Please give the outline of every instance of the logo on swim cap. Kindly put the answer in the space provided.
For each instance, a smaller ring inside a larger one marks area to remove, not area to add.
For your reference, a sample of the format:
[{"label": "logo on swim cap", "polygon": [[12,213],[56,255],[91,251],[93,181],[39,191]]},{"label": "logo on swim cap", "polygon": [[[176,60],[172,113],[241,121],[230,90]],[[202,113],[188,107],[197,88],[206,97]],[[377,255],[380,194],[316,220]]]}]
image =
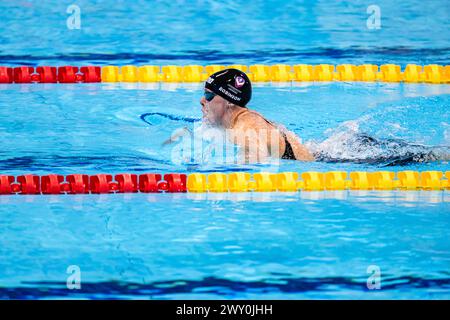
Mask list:
[{"label": "logo on swim cap", "polygon": [[235,79],[235,87],[238,88],[242,87],[245,83],[245,79],[243,77],[239,76],[238,75]]}]

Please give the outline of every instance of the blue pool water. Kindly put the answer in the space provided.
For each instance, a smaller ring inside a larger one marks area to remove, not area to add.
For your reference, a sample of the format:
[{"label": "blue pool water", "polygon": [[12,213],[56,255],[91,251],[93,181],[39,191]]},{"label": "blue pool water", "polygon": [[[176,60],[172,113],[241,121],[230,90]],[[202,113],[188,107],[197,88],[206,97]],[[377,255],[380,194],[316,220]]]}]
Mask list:
[{"label": "blue pool water", "polygon": [[[0,298],[109,298],[194,299],[198,298],[349,299],[448,299],[450,295],[450,195],[448,191],[336,192],[201,194],[139,194],[35,196],[0,196]],[[245,165],[220,163],[214,158],[189,163],[171,155],[172,147],[160,145],[177,127],[195,128],[200,112],[201,84],[148,84],[0,85],[0,174],[11,174],[157,172],[305,171],[450,170],[447,158],[450,142],[450,85],[437,85],[340,82],[336,83],[289,83],[255,84],[251,107],[296,132],[309,147],[325,155],[324,161],[305,163],[282,160],[277,168],[269,164]],[[119,5],[109,0],[95,4],[79,0],[83,23],[80,30],[66,29],[67,7],[71,2],[0,2],[0,65],[133,64],[290,63],[386,63],[449,64],[449,8],[445,1],[405,2],[377,1],[382,13],[382,29],[367,30],[366,1],[349,3],[270,1],[262,3],[205,1],[192,2],[149,3],[141,1]],[[398,160],[422,149],[433,150],[439,157],[425,162],[402,162]],[[81,290],[67,289],[68,266],[78,266],[81,272]],[[370,290],[366,287],[372,265],[381,271],[381,290]],[[383,146],[359,146],[357,137],[362,134],[390,143]]]},{"label": "blue pool water", "polygon": [[[116,63],[123,64],[194,64],[221,63],[225,64],[278,63],[327,63],[382,64],[390,62],[404,65],[408,63],[425,64],[431,63],[448,64],[450,52],[449,22],[450,8],[446,0],[432,0],[424,2],[419,0],[396,1],[378,0],[374,3],[360,0],[352,1],[249,1],[241,0],[233,1],[199,0],[150,1],[138,0],[130,2],[109,0],[103,1],[39,1],[19,0],[0,2],[0,62],[7,64],[48,64],[52,65]],[[79,5],[81,17],[81,29],[69,30],[66,22],[70,15],[66,11],[71,4]],[[378,4],[381,15],[381,29],[367,29],[367,21],[371,14],[366,13],[370,4]]]}]

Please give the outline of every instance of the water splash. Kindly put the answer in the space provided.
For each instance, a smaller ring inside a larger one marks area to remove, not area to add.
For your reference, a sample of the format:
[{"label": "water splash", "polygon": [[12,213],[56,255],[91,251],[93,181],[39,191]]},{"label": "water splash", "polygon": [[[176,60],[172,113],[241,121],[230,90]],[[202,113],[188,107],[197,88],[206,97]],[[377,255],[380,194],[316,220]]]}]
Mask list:
[{"label": "water splash", "polygon": [[[423,144],[411,143],[405,140],[396,138],[378,138],[362,130],[361,124],[375,123],[380,114],[365,114],[357,119],[344,122],[336,128],[329,129],[324,132],[329,137],[322,141],[309,140],[303,144],[313,153],[316,161],[329,162],[352,162],[386,166],[401,165],[446,160],[450,160],[450,146],[427,146]],[[182,149],[172,149],[172,161],[178,164],[191,165],[198,169],[200,165],[240,164],[236,161],[238,154],[238,148],[227,141],[224,131],[203,125],[201,119],[157,113],[147,113],[140,116],[142,120],[150,125],[161,124],[161,119],[194,124],[194,129],[188,133],[190,139],[184,139]],[[283,131],[289,130],[279,123],[275,124]],[[398,129],[400,125],[395,123],[389,125]],[[381,113],[392,112],[391,108],[383,111]],[[186,156],[186,149],[189,151]]]},{"label": "water splash", "polygon": [[305,146],[314,153],[316,160],[328,162],[349,162],[388,165],[404,165],[416,162],[426,162],[450,159],[450,147],[446,146],[428,146],[410,143],[404,140],[392,138],[386,139],[380,139],[372,136],[360,130],[360,122],[367,120],[368,115],[359,119],[345,122],[337,128],[328,130],[326,133],[329,137],[320,143],[313,140],[305,142]]}]

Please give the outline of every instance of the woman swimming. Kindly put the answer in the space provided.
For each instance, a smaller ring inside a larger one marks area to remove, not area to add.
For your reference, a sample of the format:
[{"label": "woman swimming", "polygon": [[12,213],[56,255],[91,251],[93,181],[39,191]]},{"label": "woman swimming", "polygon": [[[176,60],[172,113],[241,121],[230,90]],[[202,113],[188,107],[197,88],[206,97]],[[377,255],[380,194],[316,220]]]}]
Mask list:
[{"label": "woman swimming", "polygon": [[251,98],[252,91],[251,82],[245,73],[236,69],[228,69],[218,72],[210,76],[206,82],[204,95],[199,102],[202,106],[203,120],[207,124],[227,130],[228,135],[232,141],[242,147],[247,159],[253,156],[252,151],[257,150],[256,160],[261,160],[269,156],[295,160],[310,161],[314,160],[313,155],[300,142],[298,137],[292,132],[266,119],[260,114],[245,107]]},{"label": "woman swimming", "polygon": [[[226,131],[226,138],[232,143],[241,147],[247,162],[260,162],[269,157],[277,157],[283,159],[306,161],[341,162],[348,162],[387,165],[403,165],[414,162],[424,162],[448,159],[448,147],[429,147],[417,144],[411,144],[398,139],[380,139],[374,138],[365,133],[353,132],[344,132],[319,143],[308,142],[304,144],[300,143],[300,138],[283,126],[268,120],[258,112],[248,109],[247,105],[251,98],[252,92],[251,82],[245,73],[236,69],[226,69],[210,76],[206,82],[204,94],[200,101],[203,115],[202,122],[207,125]],[[174,142],[178,137],[191,132],[186,128],[177,130],[164,144]],[[189,118],[187,122],[199,121],[201,119],[193,119]]]}]

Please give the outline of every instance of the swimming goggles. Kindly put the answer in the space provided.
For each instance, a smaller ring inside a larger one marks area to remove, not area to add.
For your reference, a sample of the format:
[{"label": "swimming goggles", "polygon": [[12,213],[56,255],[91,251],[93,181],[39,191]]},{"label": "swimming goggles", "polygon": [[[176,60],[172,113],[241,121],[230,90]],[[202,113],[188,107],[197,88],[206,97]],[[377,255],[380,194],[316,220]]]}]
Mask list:
[{"label": "swimming goggles", "polygon": [[205,99],[209,102],[213,100],[216,95],[215,93],[209,91],[205,91],[204,94]]}]

